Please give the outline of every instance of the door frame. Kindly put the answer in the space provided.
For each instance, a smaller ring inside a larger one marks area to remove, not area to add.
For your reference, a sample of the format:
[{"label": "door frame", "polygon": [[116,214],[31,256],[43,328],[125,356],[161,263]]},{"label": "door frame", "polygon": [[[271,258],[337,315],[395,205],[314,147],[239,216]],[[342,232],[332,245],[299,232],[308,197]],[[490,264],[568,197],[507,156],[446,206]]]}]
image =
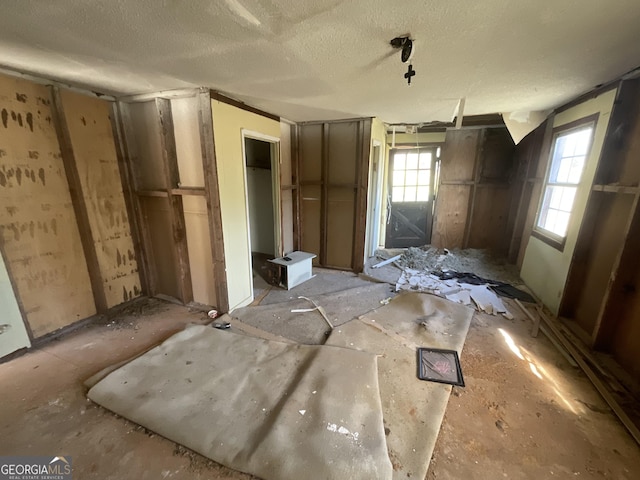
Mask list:
[{"label": "door frame", "polygon": [[[429,193],[431,205],[431,224],[426,226],[430,237],[425,240],[430,244],[433,234],[433,230],[435,210],[435,203],[437,198],[437,194],[439,178],[439,166],[440,157],[438,154],[442,144],[436,143],[428,143],[412,146],[403,146],[390,149],[389,152],[386,172],[387,192],[387,211],[386,215],[387,221],[387,228],[391,218],[392,206],[392,191],[394,155],[399,152],[407,152],[415,151],[419,153],[428,149],[432,154],[432,162],[430,172],[430,191]],[[391,248],[387,246],[387,232],[385,228],[385,238],[384,242],[385,248]]]},{"label": "door frame", "polygon": [[[383,189],[385,177],[384,166],[384,148],[382,142],[373,139],[371,150],[371,159],[369,171],[368,206],[367,216],[365,260],[374,255],[380,243],[380,236],[382,217],[382,209]],[[374,167],[377,161],[377,169],[374,174]],[[377,147],[379,154],[375,155]],[[377,172],[377,177],[374,176]]]},{"label": "door frame", "polygon": [[272,197],[274,217],[274,241],[275,249],[274,256],[283,256],[282,231],[282,210],[280,188],[280,165],[281,161],[280,152],[280,138],[271,136],[258,132],[242,128],[241,133],[243,168],[245,214],[247,229],[247,243],[249,255],[250,275],[250,296],[254,300],[253,279],[253,266],[251,242],[251,228],[249,210],[247,172],[247,164],[245,142],[247,138],[263,141],[271,144],[271,168],[272,190]]}]

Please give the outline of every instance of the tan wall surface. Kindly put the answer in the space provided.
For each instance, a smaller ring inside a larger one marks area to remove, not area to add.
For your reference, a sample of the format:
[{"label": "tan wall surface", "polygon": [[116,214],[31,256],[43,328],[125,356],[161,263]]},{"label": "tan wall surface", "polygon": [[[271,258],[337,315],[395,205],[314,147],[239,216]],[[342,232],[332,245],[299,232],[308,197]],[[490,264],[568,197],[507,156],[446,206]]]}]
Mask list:
[{"label": "tan wall surface", "polygon": [[[560,113],[555,117],[553,127],[558,127],[593,114],[599,113],[596,129],[594,133],[593,142],[581,181],[576,194],[573,211],[569,225],[564,249],[562,252],[550,246],[537,238],[531,236],[528,241],[521,271],[521,276],[527,285],[553,313],[557,314],[564,289],[586,205],[608,124],[616,93],[615,89],[606,92],[599,96]],[[540,152],[544,160],[540,163],[547,164],[549,152]]]},{"label": "tan wall surface", "polygon": [[216,306],[217,302],[215,290],[213,263],[206,200],[204,196],[182,196],[188,249],[194,301],[205,305]]},{"label": "tan wall surface", "polygon": [[27,319],[36,338],[96,313],[90,282],[53,121],[49,91],[47,87],[19,79],[0,76],[0,233],[8,267],[16,283],[17,293],[25,309]]},{"label": "tan wall surface", "polygon": [[110,119],[110,104],[106,101],[65,90],[61,90],[61,95],[73,149],[87,210],[107,302],[109,308],[139,296],[141,292],[140,282],[129,220],[127,213],[118,166],[118,162]]},{"label": "tan wall surface", "polygon": [[244,174],[243,142],[242,135],[243,129],[276,138],[280,138],[280,123],[276,121],[212,99],[212,108],[215,145],[220,191],[221,212],[222,218],[229,301],[229,310],[248,304],[252,301],[252,278]]}]

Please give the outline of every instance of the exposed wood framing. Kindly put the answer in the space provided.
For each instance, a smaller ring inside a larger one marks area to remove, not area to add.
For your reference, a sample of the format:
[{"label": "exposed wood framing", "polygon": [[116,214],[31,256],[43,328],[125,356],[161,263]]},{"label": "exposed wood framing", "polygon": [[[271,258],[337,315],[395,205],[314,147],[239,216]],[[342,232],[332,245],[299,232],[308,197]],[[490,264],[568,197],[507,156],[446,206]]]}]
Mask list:
[{"label": "exposed wood framing", "polygon": [[322,129],[321,178],[321,208],[320,231],[321,240],[320,245],[320,250],[319,261],[321,265],[327,265],[327,257],[328,235],[327,231],[329,195],[329,123],[322,123]]},{"label": "exposed wood framing", "polygon": [[205,188],[205,196],[207,205],[209,233],[211,244],[216,296],[218,303],[217,307],[220,312],[227,312],[229,308],[225,258],[224,253],[224,243],[220,202],[220,196],[217,169],[217,162],[215,150],[215,143],[211,102],[209,90],[203,88],[198,95],[198,116]]},{"label": "exposed wood framing", "polygon": [[550,329],[584,372],[595,387],[638,444],[640,444],[640,431],[612,395],[610,391],[590,366],[585,360],[578,349],[564,336],[562,332],[556,324],[557,320],[552,320],[540,309],[537,310],[546,326]]},{"label": "exposed wood framing", "polygon": [[139,184],[139,180],[135,172],[133,164],[139,159],[135,141],[131,136],[133,133],[133,124],[131,119],[129,107],[126,103],[118,102],[117,104],[119,129],[122,135],[122,139],[123,147],[126,148],[124,159],[129,181],[127,187],[131,192],[131,198],[134,212],[139,230],[140,248],[141,269],[144,273],[144,278],[143,289],[148,296],[154,296],[157,292],[157,278],[155,269],[150,262],[153,257],[153,252],[152,243],[149,230],[145,221],[140,199]]},{"label": "exposed wood framing", "polygon": [[292,183],[294,188],[293,195],[293,244],[294,250],[300,250],[302,245],[301,212],[301,197],[300,178],[299,137],[299,130],[297,125],[292,127],[291,144],[292,151],[291,156]]},{"label": "exposed wood framing", "polygon": [[76,216],[82,247],[87,263],[88,272],[97,311],[101,314],[107,310],[107,303],[93,236],[91,229],[88,212],[77,167],[74,153],[60,93],[58,87],[52,86],[50,91],[53,108],[53,120],[60,147],[63,162],[73,207]]},{"label": "exposed wood framing", "polygon": [[276,115],[270,113],[246,104],[240,101],[233,99],[211,89],[210,94],[210,98],[217,101],[234,106],[240,109],[280,122],[280,117]]},{"label": "exposed wood framing", "polygon": [[122,117],[119,106],[116,102],[113,102],[111,108],[111,124],[114,138],[116,145],[116,151],[118,162],[118,166],[131,233],[141,285],[144,294],[149,295],[150,291],[149,279],[148,264],[142,244],[142,237],[140,207],[133,188],[134,183],[132,177],[130,166],[129,148],[125,140],[123,132]]},{"label": "exposed wood framing", "polygon": [[372,122],[370,118],[359,122],[358,149],[358,155],[356,167],[356,174],[357,186],[354,217],[355,215],[354,243],[353,247],[352,264],[353,270],[357,273],[362,272],[364,268],[364,263],[366,239],[366,228],[368,187],[371,151],[371,132]]},{"label": "exposed wood framing", "polygon": [[162,152],[162,161],[166,185],[166,189],[169,201],[169,213],[176,254],[176,270],[179,276],[178,283],[182,302],[186,304],[193,301],[192,285],[186,235],[186,229],[181,195],[173,195],[172,190],[176,188],[179,180],[179,175],[173,122],[170,99],[156,98],[155,103],[158,115],[157,119],[160,125]]},{"label": "exposed wood framing", "polygon": [[[467,220],[465,226],[464,238],[463,243],[463,248],[467,248],[469,244],[469,240],[471,232],[471,228],[474,217],[475,209],[475,203],[478,183],[480,182],[480,178],[482,166],[484,147],[486,136],[486,129],[482,129],[477,140],[476,153],[473,170],[473,181],[470,187],[469,200],[469,205],[467,211]],[[461,98],[462,106],[464,106],[464,102]]]},{"label": "exposed wood framing", "polygon": [[200,89],[194,88],[189,89],[178,89],[168,90],[150,93],[125,96],[117,98],[120,102],[133,103],[152,101],[158,98],[170,99],[185,98],[190,98],[195,97],[198,93]]}]

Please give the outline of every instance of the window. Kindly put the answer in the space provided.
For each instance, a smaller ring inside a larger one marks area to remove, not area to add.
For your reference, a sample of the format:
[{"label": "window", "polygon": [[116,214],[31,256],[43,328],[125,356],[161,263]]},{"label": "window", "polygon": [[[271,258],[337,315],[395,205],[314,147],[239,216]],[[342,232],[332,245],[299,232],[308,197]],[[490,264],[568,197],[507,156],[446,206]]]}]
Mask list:
[{"label": "window", "polygon": [[393,157],[392,190],[392,202],[427,202],[430,198],[431,168],[432,160],[432,152],[420,152],[418,153],[395,153]]},{"label": "window", "polygon": [[550,164],[544,189],[544,194],[536,224],[537,230],[555,242],[563,243],[566,236],[578,186],[581,180],[592,139],[595,123],[591,122],[587,124],[583,124],[569,130],[565,129],[554,136]]}]

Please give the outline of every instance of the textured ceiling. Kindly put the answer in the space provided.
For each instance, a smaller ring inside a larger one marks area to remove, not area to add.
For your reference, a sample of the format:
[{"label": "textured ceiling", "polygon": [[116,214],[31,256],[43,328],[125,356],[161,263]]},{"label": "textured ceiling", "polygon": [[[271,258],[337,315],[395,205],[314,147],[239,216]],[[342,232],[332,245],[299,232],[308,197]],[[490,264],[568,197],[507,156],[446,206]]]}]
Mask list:
[{"label": "textured ceiling", "polygon": [[[485,0],[480,2],[421,0],[208,0],[24,0],[0,2],[0,65],[88,87],[107,93],[127,94],[203,85],[211,87],[252,104],[295,121],[332,119],[359,116],[377,116],[388,122],[451,121],[460,97],[466,97],[465,115],[540,110],[555,107],[640,65],[640,2],[636,0]],[[388,44],[390,38],[409,33],[415,40],[416,52],[412,61],[417,74],[409,88],[403,77],[406,68]]]}]

